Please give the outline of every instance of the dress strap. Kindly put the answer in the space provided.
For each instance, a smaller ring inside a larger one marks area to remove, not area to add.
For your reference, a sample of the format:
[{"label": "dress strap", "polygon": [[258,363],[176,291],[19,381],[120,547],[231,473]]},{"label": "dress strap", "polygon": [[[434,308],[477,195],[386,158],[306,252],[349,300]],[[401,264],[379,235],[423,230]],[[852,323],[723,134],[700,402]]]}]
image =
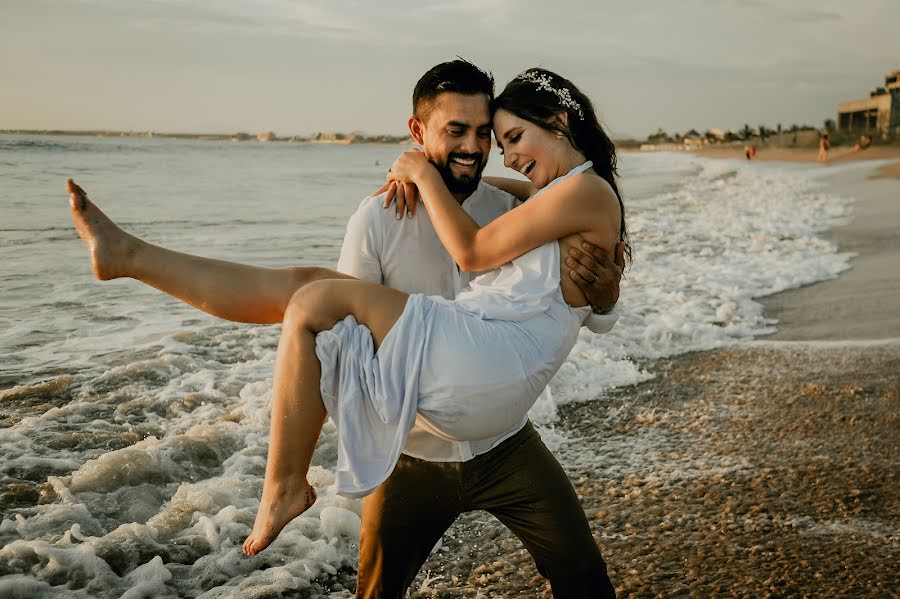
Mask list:
[{"label": "dress strap", "polygon": [[575,167],[565,174],[551,181],[538,192],[539,193],[562,181],[582,173],[584,172],[593,166],[593,162],[589,160]]}]

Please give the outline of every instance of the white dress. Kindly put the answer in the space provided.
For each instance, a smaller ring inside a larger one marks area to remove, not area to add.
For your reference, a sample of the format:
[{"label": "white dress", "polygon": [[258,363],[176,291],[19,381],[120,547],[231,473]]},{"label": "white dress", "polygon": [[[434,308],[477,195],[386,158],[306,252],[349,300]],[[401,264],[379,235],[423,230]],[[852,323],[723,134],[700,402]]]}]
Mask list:
[{"label": "white dress", "polygon": [[[519,423],[571,351],[591,307],[571,308],[564,301],[560,287],[560,260],[558,240],[531,250],[499,268],[479,276],[452,301],[440,296],[411,295],[403,312],[375,353],[370,331],[350,316],[316,337],[316,353],[321,362],[321,389],[324,405],[338,428],[338,456],[334,491],[346,496],[359,498],[370,493],[389,476],[395,465],[418,412],[436,433],[449,439],[470,441],[495,436]],[[547,185],[544,189],[587,170],[592,164],[590,160]]]}]

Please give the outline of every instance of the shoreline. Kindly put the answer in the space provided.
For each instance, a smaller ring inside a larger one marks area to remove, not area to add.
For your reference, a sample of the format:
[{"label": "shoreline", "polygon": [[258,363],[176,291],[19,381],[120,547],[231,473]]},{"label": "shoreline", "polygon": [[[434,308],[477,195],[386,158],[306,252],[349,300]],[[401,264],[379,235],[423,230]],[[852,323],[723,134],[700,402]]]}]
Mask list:
[{"label": "shoreline", "polygon": [[[756,298],[764,307],[765,315],[776,320],[776,332],[763,338],[768,340],[785,341],[889,339],[900,336],[900,309],[896,298],[900,297],[900,277],[896,277],[896,264],[900,264],[900,146],[873,146],[860,152],[845,146],[832,148],[828,160],[819,163],[816,148],[787,148],[762,146],[755,161],[816,164],[825,170],[824,189],[827,193],[854,199],[853,212],[850,222],[823,233],[822,237],[836,244],[839,251],[852,253],[850,267],[835,278]],[[684,153],[710,159],[746,160],[742,146],[717,146]]]},{"label": "shoreline", "polygon": [[[792,148],[769,146],[758,146],[755,160],[764,161],[818,163],[825,167],[848,162],[883,160],[895,160],[900,161],[900,146],[884,146],[876,145],[861,151],[853,151],[851,147],[845,146],[832,147],[828,155],[828,159],[821,162],[817,161],[818,152],[817,148]],[[743,147],[733,146],[724,147],[706,147],[702,149],[684,153],[713,159],[735,159],[746,160]]]},{"label": "shoreline", "polygon": [[765,314],[777,320],[777,332],[764,338],[769,340],[828,341],[900,338],[900,310],[897,300],[900,295],[900,277],[896,276],[896,266],[900,261],[900,162],[880,165],[860,164],[858,168],[838,171],[825,177],[825,190],[829,193],[854,199],[853,214],[849,223],[830,230],[823,236],[837,245],[840,252],[853,252],[849,269],[839,274],[837,278],[819,282],[756,299],[765,307]]}]

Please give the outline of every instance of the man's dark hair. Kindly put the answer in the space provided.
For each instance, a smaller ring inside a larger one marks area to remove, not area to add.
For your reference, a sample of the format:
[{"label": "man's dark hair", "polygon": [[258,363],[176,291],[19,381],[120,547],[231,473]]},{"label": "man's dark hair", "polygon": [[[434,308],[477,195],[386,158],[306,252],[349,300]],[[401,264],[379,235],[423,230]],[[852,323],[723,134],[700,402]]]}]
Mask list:
[{"label": "man's dark hair", "polygon": [[413,114],[418,120],[425,121],[429,117],[435,100],[441,93],[452,92],[470,95],[485,94],[490,102],[494,100],[494,82],[493,75],[480,69],[477,66],[459,57],[455,60],[436,65],[424,74],[416,84],[413,94]]}]

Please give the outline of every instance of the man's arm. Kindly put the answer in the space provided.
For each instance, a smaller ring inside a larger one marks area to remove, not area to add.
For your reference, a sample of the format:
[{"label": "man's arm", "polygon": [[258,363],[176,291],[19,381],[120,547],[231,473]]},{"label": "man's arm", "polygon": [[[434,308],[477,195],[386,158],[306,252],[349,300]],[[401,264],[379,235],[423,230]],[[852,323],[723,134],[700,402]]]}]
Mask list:
[{"label": "man's arm", "polygon": [[483,178],[486,183],[504,191],[516,197],[519,201],[524,202],[533,195],[536,191],[533,185],[529,181],[525,181],[503,177],[498,177],[488,176]]},{"label": "man's arm", "polygon": [[381,210],[381,202],[376,198],[368,198],[362,202],[357,210],[349,219],[337,266],[338,271],[360,279],[383,284],[383,275],[381,259],[382,237],[382,231],[376,219],[375,210]]}]

